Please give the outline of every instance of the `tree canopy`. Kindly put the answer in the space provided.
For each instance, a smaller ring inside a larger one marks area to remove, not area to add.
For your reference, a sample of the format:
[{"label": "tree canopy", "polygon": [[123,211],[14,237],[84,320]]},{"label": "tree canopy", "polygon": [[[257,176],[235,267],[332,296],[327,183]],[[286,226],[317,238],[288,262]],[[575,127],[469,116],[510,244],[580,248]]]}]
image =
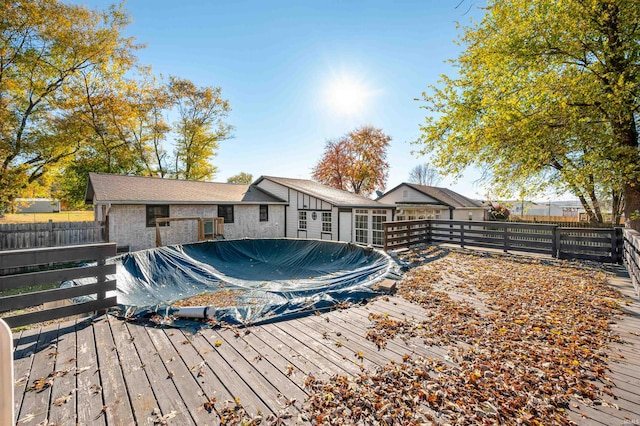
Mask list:
[{"label": "tree canopy", "polygon": [[[94,11],[83,7],[50,0],[9,0],[0,2],[0,211],[25,188],[45,176],[51,168],[63,164],[77,152],[84,139],[61,115],[66,93],[84,74],[109,68],[127,70],[134,60],[132,40],[121,35],[129,20],[119,7],[112,7],[105,11]],[[75,136],[70,142],[65,136]]]},{"label": "tree canopy", "polygon": [[230,177],[227,179],[227,183],[238,184],[244,184],[248,185],[252,183],[253,179],[252,174],[247,173],[243,172],[240,172],[240,173]]},{"label": "tree canopy", "polygon": [[421,185],[430,186],[435,186],[440,182],[442,178],[436,169],[432,167],[427,164],[420,164],[415,166],[410,170],[409,175],[409,182]]},{"label": "tree canopy", "polygon": [[640,71],[640,3],[634,0],[503,0],[489,2],[482,22],[464,28],[461,42],[466,48],[454,62],[458,69],[458,76],[443,76],[439,84],[423,94],[425,109],[430,112],[421,128],[421,153],[435,154],[435,164],[446,173],[459,176],[469,165],[479,166],[498,194],[508,196],[515,193],[519,198],[552,187],[561,192],[569,191],[580,199],[591,220],[602,222],[605,199],[615,216],[624,204],[625,216],[637,227],[640,214],[640,159],[638,149],[638,124]]},{"label": "tree canopy", "polygon": [[386,160],[386,152],[391,139],[383,131],[372,126],[363,126],[358,128],[339,139],[326,142],[323,156],[313,169],[312,176],[314,180],[327,185],[366,196],[378,189],[384,191],[388,174],[389,165]]},{"label": "tree canopy", "polygon": [[[130,19],[121,6],[112,6],[105,10],[96,10],[55,0],[8,0],[0,4],[0,213],[20,194],[39,192],[61,197],[71,205],[82,204],[88,171],[92,171],[193,179],[212,179],[217,169],[210,163],[220,141],[228,137],[232,127],[223,122],[230,109],[228,101],[222,98],[220,88],[212,86],[199,87],[187,79],[173,76],[165,83],[155,78],[150,68],[138,63],[134,53],[139,48],[132,39],[122,36]],[[179,117],[175,123],[167,123],[165,117],[172,111]]]}]

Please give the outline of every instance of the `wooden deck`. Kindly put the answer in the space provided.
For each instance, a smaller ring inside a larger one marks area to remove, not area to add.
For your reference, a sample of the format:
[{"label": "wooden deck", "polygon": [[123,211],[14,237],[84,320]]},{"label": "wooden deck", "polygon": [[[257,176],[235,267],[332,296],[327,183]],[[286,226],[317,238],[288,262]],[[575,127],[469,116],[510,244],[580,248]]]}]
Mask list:
[{"label": "wooden deck", "polygon": [[[14,335],[16,419],[20,425],[54,424],[109,425],[149,424],[202,425],[220,424],[219,412],[226,406],[233,407],[239,402],[252,414],[280,416],[289,424],[307,424],[299,412],[306,397],[305,380],[308,374],[327,379],[331,374],[356,375],[364,368],[372,370],[409,353],[444,359],[447,349],[427,346],[416,341],[389,340],[386,348],[381,350],[365,338],[371,312],[402,318],[409,316],[421,317],[423,309],[398,297],[378,298],[370,304],[246,329],[178,329],[151,327],[127,322],[107,316],[22,331]],[[619,407],[579,405],[569,416],[579,424],[623,425],[640,423],[640,304],[627,277],[614,279],[612,284],[635,301],[626,308],[626,315],[613,325],[625,342],[612,346],[609,351],[609,375],[616,385],[612,390],[616,398],[611,400]],[[362,361],[356,357],[359,351],[364,355]],[[206,404],[216,398],[213,407]]]}]

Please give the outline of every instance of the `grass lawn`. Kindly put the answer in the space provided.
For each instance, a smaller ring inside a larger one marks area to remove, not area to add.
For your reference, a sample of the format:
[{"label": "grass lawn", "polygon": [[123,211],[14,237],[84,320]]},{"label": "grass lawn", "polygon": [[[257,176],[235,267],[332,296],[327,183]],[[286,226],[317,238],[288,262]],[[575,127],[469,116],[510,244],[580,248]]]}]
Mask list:
[{"label": "grass lawn", "polygon": [[68,211],[56,213],[33,213],[11,214],[5,214],[4,217],[0,217],[0,224],[32,223],[42,223],[47,222],[50,220],[54,222],[69,222],[90,221],[94,221],[94,212],[90,210],[91,211]]}]

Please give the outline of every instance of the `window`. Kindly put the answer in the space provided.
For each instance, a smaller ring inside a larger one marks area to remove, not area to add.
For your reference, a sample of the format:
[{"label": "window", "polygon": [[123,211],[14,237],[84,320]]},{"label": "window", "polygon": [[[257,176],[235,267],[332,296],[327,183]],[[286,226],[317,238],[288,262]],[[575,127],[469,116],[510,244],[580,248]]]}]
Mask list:
[{"label": "window", "polygon": [[331,212],[323,212],[322,215],[322,232],[332,232],[332,217]]},{"label": "window", "polygon": [[224,218],[224,223],[234,223],[234,206],[232,205],[219,205],[218,208],[218,217],[220,217]]},{"label": "window", "polygon": [[307,228],[307,212],[305,211],[299,211],[299,224],[298,228],[306,230]]},{"label": "window", "polygon": [[[146,205],[146,227],[156,227],[156,218],[166,218],[170,217],[169,205]],[[169,226],[169,222],[161,222],[158,226]]]},{"label": "window", "polygon": [[259,221],[262,222],[267,222],[268,220],[268,205],[260,205],[259,208]]},{"label": "window", "polygon": [[356,210],[355,219],[355,239],[356,243],[368,244],[368,210]]},{"label": "window", "polygon": [[384,245],[384,228],[383,224],[386,220],[386,210],[373,210],[372,215],[372,245],[379,246]]}]

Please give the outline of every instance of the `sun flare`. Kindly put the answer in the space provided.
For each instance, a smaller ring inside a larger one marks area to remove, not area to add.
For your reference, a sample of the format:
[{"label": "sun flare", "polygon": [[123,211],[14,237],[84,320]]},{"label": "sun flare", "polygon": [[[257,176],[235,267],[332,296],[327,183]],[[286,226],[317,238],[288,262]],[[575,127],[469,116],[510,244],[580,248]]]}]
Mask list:
[{"label": "sun flare", "polygon": [[348,77],[339,77],[333,79],[328,85],[326,92],[327,103],[335,113],[351,115],[361,113],[366,106],[367,101],[370,96],[370,91],[363,83],[355,79]]}]

